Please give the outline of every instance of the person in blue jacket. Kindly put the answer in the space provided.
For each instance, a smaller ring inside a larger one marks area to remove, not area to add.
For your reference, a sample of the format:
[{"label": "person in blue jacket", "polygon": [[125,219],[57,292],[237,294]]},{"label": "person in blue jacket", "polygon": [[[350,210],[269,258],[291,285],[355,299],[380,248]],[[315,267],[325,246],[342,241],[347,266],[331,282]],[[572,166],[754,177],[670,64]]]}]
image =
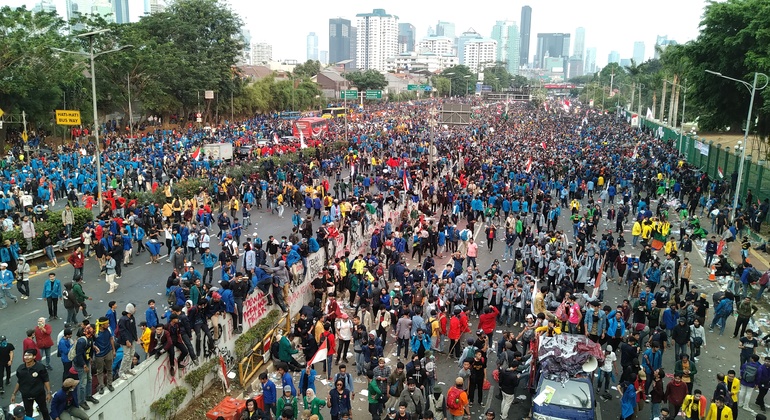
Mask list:
[{"label": "person in blue jacket", "polygon": [[62,336],[57,346],[57,352],[61,359],[63,365],[62,380],[66,379],[68,373],[72,365],[72,361],[70,360],[68,355],[71,348],[73,344],[71,340],[72,336],[72,330],[69,328],[65,328]]},{"label": "person in blue jacket", "polygon": [[159,319],[158,321],[158,316],[156,310],[156,303],[154,299],[150,299],[148,302],[148,307],[145,312],[145,320],[149,328],[153,328],[158,325]]},{"label": "person in blue jacket", "polygon": [[48,321],[58,319],[58,301],[62,296],[62,284],[56,277],[55,273],[48,273],[48,281],[45,282],[42,297],[47,301],[49,316]]},{"label": "person in blue jacket", "polygon": [[262,388],[263,402],[265,411],[275,416],[276,412],[277,395],[276,386],[270,379],[268,379],[267,373],[263,372],[264,373],[260,373],[259,378]]},{"label": "person in blue jacket", "polygon": [[625,382],[617,386],[618,390],[621,394],[621,420],[629,420],[634,418],[636,406],[637,393],[632,382]]}]

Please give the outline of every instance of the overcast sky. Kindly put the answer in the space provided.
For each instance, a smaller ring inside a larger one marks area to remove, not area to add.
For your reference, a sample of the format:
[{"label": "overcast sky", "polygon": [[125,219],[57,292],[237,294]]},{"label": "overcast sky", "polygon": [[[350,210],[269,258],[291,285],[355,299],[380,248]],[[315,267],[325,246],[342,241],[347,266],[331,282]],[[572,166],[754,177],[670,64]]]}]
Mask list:
[{"label": "overcast sky", "polygon": [[[669,39],[684,43],[697,37],[699,25],[707,0],[648,0],[642,3],[625,0],[532,0],[525,2],[510,2],[487,0],[440,2],[393,0],[345,0],[325,1],[315,0],[275,1],[229,0],[232,7],[244,19],[245,27],[250,31],[252,42],[267,42],[273,45],[273,58],[306,60],[306,38],[309,32],[315,32],[319,38],[319,51],[328,49],[328,18],[341,17],[349,19],[355,24],[355,14],[368,13],[377,8],[384,8],[387,13],[397,15],[400,22],[413,24],[416,28],[417,40],[424,38],[430,25],[434,27],[439,20],[455,23],[457,35],[471,28],[488,37],[496,20],[511,20],[520,25],[521,7],[528,4],[532,8],[530,59],[536,49],[537,33],[564,32],[572,34],[571,49],[574,45],[574,34],[577,27],[586,28],[586,48],[597,47],[597,65],[604,66],[611,51],[616,50],[622,59],[632,57],[634,41],[645,42],[645,58],[653,57],[656,35],[667,35]],[[144,12],[144,0],[129,0],[130,15],[134,21]],[[0,4],[33,7],[38,0],[0,0]],[[54,0],[59,14],[65,16],[65,0]]]}]

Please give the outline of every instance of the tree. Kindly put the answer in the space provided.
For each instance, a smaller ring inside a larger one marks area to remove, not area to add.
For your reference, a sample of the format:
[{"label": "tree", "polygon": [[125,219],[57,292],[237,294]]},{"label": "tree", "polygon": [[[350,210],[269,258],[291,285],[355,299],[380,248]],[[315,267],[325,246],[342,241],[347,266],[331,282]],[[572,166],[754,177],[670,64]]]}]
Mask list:
[{"label": "tree", "polygon": [[434,76],[432,79],[432,83],[433,89],[437,92],[438,96],[447,96],[450,94],[451,86],[451,81],[449,78],[440,76]]},{"label": "tree", "polygon": [[475,86],[477,79],[476,75],[465,65],[459,65],[453,67],[447,71],[443,72],[443,76],[449,77],[451,84],[450,95],[466,95],[470,90],[470,86]]},{"label": "tree", "polygon": [[[770,43],[770,34],[767,30],[770,25],[770,4],[761,0],[729,0],[724,2],[710,2],[705,9],[698,38],[682,48],[691,65],[690,71],[686,75],[692,88],[688,92],[688,110],[692,102],[701,109],[699,124],[707,129],[722,129],[729,127],[734,131],[740,131],[744,128],[750,92],[738,83],[704,72],[708,70],[718,72],[730,77],[752,82],[754,72],[770,73],[770,55],[767,47]],[[770,89],[765,89],[755,98],[754,109],[759,120],[760,136],[764,138],[770,131]]]},{"label": "tree", "polygon": [[359,91],[372,90],[383,90],[388,84],[388,83],[383,74],[375,70],[370,69],[362,72],[360,71],[345,73],[344,76],[353,86],[357,87]]},{"label": "tree", "polygon": [[[53,49],[77,50],[77,44],[70,38],[64,36],[66,23],[54,13],[30,11],[23,7],[14,9],[7,6],[0,8],[0,87],[0,106],[7,114],[19,114],[26,111],[29,128],[34,128],[38,125],[49,126],[53,116],[53,111],[63,98],[64,87],[79,85],[85,85],[82,66],[77,65],[77,56],[58,52]],[[0,141],[4,141],[6,133],[1,133]],[[21,131],[21,127],[11,127],[15,130]],[[0,142],[0,150],[5,145]],[[4,131],[10,127],[3,127]]]},{"label": "tree", "polygon": [[494,91],[498,91],[509,88],[513,77],[507,70],[504,63],[499,62],[493,67],[488,67],[484,69],[484,81],[486,85],[491,85]]},{"label": "tree", "polygon": [[295,66],[293,73],[296,76],[305,78],[310,78],[316,75],[320,72],[321,66],[320,61],[316,60],[307,60],[305,63]]}]

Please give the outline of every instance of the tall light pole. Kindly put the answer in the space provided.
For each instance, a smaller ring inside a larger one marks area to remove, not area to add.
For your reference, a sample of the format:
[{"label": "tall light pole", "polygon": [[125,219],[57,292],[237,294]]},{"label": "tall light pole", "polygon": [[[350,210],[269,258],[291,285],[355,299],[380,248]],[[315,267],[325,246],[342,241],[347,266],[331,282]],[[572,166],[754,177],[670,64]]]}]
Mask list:
[{"label": "tall light pole", "polygon": [[130,137],[134,138],[133,137],[133,120],[132,107],[131,100],[130,79],[130,75],[131,74],[127,75],[127,81],[128,101],[129,121]]},{"label": "tall light pole", "polygon": [[115,49],[94,53],[94,37],[110,31],[108,28],[90,32],[77,35],[77,37],[89,39],[90,53],[70,51],[57,48],[52,48],[53,50],[61,52],[86,56],[90,57],[90,69],[92,84],[92,103],[93,111],[95,148],[96,170],[98,201],[100,212],[104,204],[103,200],[101,176],[101,161],[99,138],[99,132],[97,106],[95,67],[95,58],[105,54],[120,51],[134,46],[132,45],[126,45]]},{"label": "tall light pole", "polygon": [[463,76],[464,79],[466,79],[466,88],[464,97],[468,95],[469,85],[469,78],[472,76],[468,74],[468,75]]},{"label": "tall light pole", "polygon": [[[678,144],[678,150],[680,154],[683,154],[682,147],[683,134],[685,117],[686,105],[686,96],[688,88],[687,83],[687,78],[684,79],[684,86],[664,79],[663,82],[669,84],[673,87],[684,88],[683,99],[683,105],[682,116],[680,126],[680,133]],[[674,121],[670,122],[675,125]]]},{"label": "tall light pole", "polygon": [[[344,111],[345,131],[345,142],[348,143],[348,122],[347,93],[347,87],[343,94],[345,113]],[[336,63],[335,66],[343,66],[353,61],[352,59],[347,59],[349,60],[344,60]]]},{"label": "tall light pole", "polygon": [[[440,75],[445,76],[452,76],[456,74],[453,72],[446,72],[448,73],[443,73]],[[452,95],[452,82],[450,78],[450,88],[449,97],[453,96]]]},{"label": "tall light pole", "polygon": [[[770,80],[767,75],[763,73],[755,72],[754,76],[753,85],[745,81],[722,75],[721,73],[708,70],[706,72],[723,78],[741,83],[751,92],[751,97],[749,105],[744,136],[743,146],[739,166],[738,175],[731,213],[731,220],[735,220],[741,187],[745,160],[746,156],[746,150],[748,147],[748,136],[750,128],[752,115],[754,98],[757,90],[762,90],[767,87]],[[759,75],[764,76],[765,80],[763,85],[759,87],[757,86]]]}]

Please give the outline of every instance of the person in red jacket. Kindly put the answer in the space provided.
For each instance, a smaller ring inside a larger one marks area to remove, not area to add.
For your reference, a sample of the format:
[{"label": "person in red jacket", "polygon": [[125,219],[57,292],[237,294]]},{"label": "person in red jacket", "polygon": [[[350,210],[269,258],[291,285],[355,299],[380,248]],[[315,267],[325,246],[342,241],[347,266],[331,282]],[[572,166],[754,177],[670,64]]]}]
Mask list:
[{"label": "person in red jacket", "polygon": [[83,269],[85,257],[79,245],[74,252],[68,257],[68,262],[74,267],[73,281],[83,277]]},{"label": "person in red jacket", "polygon": [[[173,350],[173,345],[170,333],[163,324],[158,324],[150,335],[149,350],[149,355],[154,356],[156,360],[160,358],[162,354],[166,354]],[[173,357],[169,355],[169,361],[171,368],[170,372],[173,377],[174,374]]]},{"label": "person in red jacket", "polygon": [[450,340],[450,353],[454,352],[455,357],[460,358],[461,354],[461,350],[460,340],[465,328],[467,328],[467,319],[464,328],[461,318],[462,312],[460,308],[455,308],[453,316],[449,320],[449,326],[447,334]]},{"label": "person in red jacket", "polygon": [[498,309],[493,305],[489,305],[489,307],[485,308],[480,316],[479,321],[478,327],[487,335],[489,344],[493,342],[493,338],[494,332],[496,325],[497,317],[500,313]]},{"label": "person in red jacket", "polygon": [[24,339],[22,345],[23,351],[25,354],[27,350],[35,350],[36,354],[35,361],[38,362],[42,359],[42,355],[38,348],[38,347],[33,337],[35,336],[35,329],[30,329],[26,331],[26,338]]},{"label": "person in red jacket", "polygon": [[38,358],[41,358],[44,353],[46,357],[45,365],[48,370],[52,370],[53,369],[50,363],[51,349],[53,346],[53,340],[51,336],[52,332],[52,326],[46,323],[46,319],[43,317],[39,317],[37,326],[34,331],[35,339],[35,343],[38,349]]}]

